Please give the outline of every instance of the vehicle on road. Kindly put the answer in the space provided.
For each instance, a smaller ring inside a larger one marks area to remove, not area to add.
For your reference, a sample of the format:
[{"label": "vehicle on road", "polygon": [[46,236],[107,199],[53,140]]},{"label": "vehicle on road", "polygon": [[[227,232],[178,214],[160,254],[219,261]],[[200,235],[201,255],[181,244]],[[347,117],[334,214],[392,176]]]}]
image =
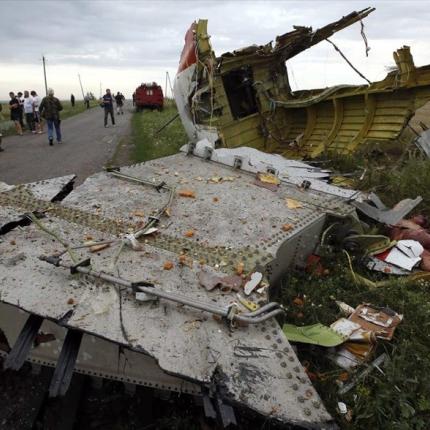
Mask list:
[{"label": "vehicle on road", "polygon": [[135,101],[136,111],[141,111],[144,109],[149,109],[153,110],[156,109],[160,111],[163,109],[163,105],[164,99],[162,88],[157,83],[153,82],[151,83],[143,83],[136,89],[135,94]]}]

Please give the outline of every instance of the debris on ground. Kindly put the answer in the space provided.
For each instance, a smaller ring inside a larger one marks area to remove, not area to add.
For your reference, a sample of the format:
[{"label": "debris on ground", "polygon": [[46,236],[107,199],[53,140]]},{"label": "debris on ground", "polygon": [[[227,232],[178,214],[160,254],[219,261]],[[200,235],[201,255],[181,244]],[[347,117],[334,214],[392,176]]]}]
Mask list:
[{"label": "debris on ground", "polygon": [[89,249],[89,250],[91,253],[95,253],[103,250],[109,247],[110,245],[109,243],[105,243],[103,244],[90,246]]},{"label": "debris on ground", "polygon": [[171,270],[174,266],[173,262],[169,261],[166,261],[163,265],[163,269],[166,270]]},{"label": "debris on ground", "polygon": [[380,368],[384,362],[388,358],[385,352],[378,357],[370,363],[368,364],[366,368],[354,377],[353,381],[346,384],[342,383],[345,381],[339,381],[338,386],[339,384],[339,394],[342,395],[346,393],[356,386],[359,381],[371,373],[375,368],[384,376],[384,372]]},{"label": "debris on ground", "polygon": [[399,240],[392,248],[380,254],[376,254],[375,257],[379,259],[395,266],[406,271],[410,271],[414,268],[419,264],[421,260],[421,256],[424,251],[424,249],[420,243],[414,240]]},{"label": "debris on ground", "polygon": [[396,224],[415,208],[418,204],[422,202],[422,198],[420,195],[414,199],[405,199],[399,202],[392,208],[388,208],[375,193],[369,193],[367,200],[362,202],[358,201],[351,203],[362,213],[373,220],[384,224],[388,226],[392,226]]},{"label": "debris on ground", "polygon": [[238,293],[237,295],[236,295],[239,301],[247,310],[252,311],[256,311],[260,306],[252,301],[244,298]]},{"label": "debris on ground", "polygon": [[208,267],[203,267],[198,273],[198,278],[200,283],[207,291],[211,291],[218,287],[222,292],[227,293],[233,290],[236,291],[240,291],[243,281],[242,277],[237,275],[230,275],[221,274],[212,270],[212,269]]},{"label": "debris on ground", "polygon": [[[283,324],[283,330],[288,340],[293,342],[306,343],[331,348],[327,354],[335,363],[346,370],[350,370],[370,359],[376,348],[377,339],[388,341],[392,339],[395,329],[404,317],[388,308],[378,308],[369,304],[362,304],[355,309],[343,302],[336,301],[338,305],[344,314],[349,314],[348,318],[343,317],[335,321],[328,327],[319,323],[307,326],[297,326],[290,324]],[[304,306],[302,299],[300,303],[293,301],[297,305]]]},{"label": "debris on ground", "polygon": [[403,316],[388,308],[378,308],[369,304],[364,304],[357,307],[354,312],[350,315],[349,320],[360,325],[362,329],[373,333],[377,338],[385,340],[391,340],[395,329],[399,323],[403,320]]},{"label": "debris on ground", "polygon": [[278,187],[281,182],[279,178],[275,175],[271,173],[263,172],[258,172],[256,176],[255,183],[256,185],[267,189],[271,191],[277,191]]},{"label": "debris on ground", "polygon": [[250,279],[245,283],[244,287],[244,291],[247,296],[251,294],[254,290],[256,288],[259,286],[263,278],[263,274],[259,272],[254,272],[250,275]]},{"label": "debris on ground", "polygon": [[181,190],[178,192],[179,196],[189,198],[195,198],[196,196],[194,191],[190,190]]},{"label": "debris on ground", "polygon": [[184,236],[189,238],[193,237],[195,233],[194,230],[190,229],[186,231],[185,230]]},{"label": "debris on ground", "polygon": [[319,323],[308,326],[299,327],[294,325],[288,324],[283,324],[283,331],[289,341],[312,344],[327,347],[332,347],[340,345],[346,341],[347,337],[324,325]]},{"label": "debris on ground", "polygon": [[286,198],[286,204],[289,209],[298,209],[303,207],[302,203],[294,199],[290,198]]}]

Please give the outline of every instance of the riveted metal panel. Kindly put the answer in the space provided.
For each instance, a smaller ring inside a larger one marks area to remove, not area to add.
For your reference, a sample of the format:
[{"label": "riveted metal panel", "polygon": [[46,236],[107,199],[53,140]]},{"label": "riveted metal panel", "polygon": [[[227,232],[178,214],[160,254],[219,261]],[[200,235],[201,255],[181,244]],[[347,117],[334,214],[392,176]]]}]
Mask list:
[{"label": "riveted metal panel", "polygon": [[[63,247],[32,224],[6,233],[0,246],[0,290],[2,302],[41,316],[65,327],[85,332],[83,352],[91,355],[79,358],[78,371],[89,373],[94,372],[114,378],[120,377],[112,369],[112,363],[107,363],[98,357],[88,339],[96,339],[97,348],[107,348],[108,356],[122,347],[139,357],[157,364],[160,375],[173,375],[176,382],[167,382],[165,386],[177,386],[178,380],[191,382],[192,387],[214,387],[225,399],[281,421],[317,427],[331,420],[276,320],[245,327],[232,327],[215,319],[209,314],[163,300],[156,302],[137,302],[132,295],[106,282],[72,274],[62,268],[55,268],[39,260],[39,254],[52,255]],[[151,281],[158,288],[187,295],[195,299],[227,306],[236,299],[234,292],[225,294],[218,290],[208,292],[199,284],[198,273],[205,267],[220,275],[233,274],[236,262],[243,261],[248,272],[258,266],[266,270],[274,260],[278,263],[276,273],[267,271],[267,277],[274,280],[287,270],[289,265],[303,260],[316,244],[327,213],[337,212],[345,216],[354,211],[342,198],[311,190],[303,191],[293,184],[282,182],[275,193],[256,185],[254,174],[182,154],[120,169],[125,173],[159,183],[163,181],[177,189],[193,190],[196,198],[174,197],[170,216],[161,218],[158,235],[141,239],[142,250],[137,252],[126,246],[119,256],[115,271],[111,266],[120,244],[90,255],[86,249],[74,250],[80,260],[91,256],[93,269],[115,274],[132,281]],[[129,230],[134,231],[167,201],[165,191],[118,179],[107,173],[99,173],[89,178],[59,204],[36,196],[29,190],[15,189],[0,193],[0,218],[5,219],[28,210],[43,210],[47,216],[41,222],[73,246],[78,246],[90,237],[94,240],[120,240]],[[126,370],[124,378],[142,384],[157,383],[150,378],[151,371]],[[57,350],[42,347],[31,356],[33,361],[55,363]],[[254,293],[249,297],[256,302],[266,302],[267,294]],[[184,251],[193,261],[188,265],[181,265],[179,256]],[[297,209],[289,209],[286,198],[298,201]],[[294,227],[286,233],[281,227],[290,222]],[[172,270],[163,270],[166,260],[173,263]],[[190,238],[183,235],[190,228],[196,233]],[[21,252],[26,258],[13,260]],[[60,340],[62,331],[55,325]]]}]

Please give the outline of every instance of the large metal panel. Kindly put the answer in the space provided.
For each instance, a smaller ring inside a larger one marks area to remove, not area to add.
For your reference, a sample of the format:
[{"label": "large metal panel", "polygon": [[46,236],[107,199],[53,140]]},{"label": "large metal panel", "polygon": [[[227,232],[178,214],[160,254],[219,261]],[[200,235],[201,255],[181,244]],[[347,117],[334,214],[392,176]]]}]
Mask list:
[{"label": "large metal panel", "polygon": [[[145,361],[138,370],[126,367],[124,380],[144,384],[159,384],[164,375],[174,375],[174,381],[165,382],[164,386],[177,387],[179,378],[196,386],[215,389],[223,398],[284,422],[318,426],[331,420],[276,320],[245,327],[232,327],[223,321],[217,321],[209,314],[163,300],[141,303],[131,295],[106,282],[71,274],[63,268],[56,268],[38,260],[39,254],[52,255],[63,247],[33,224],[20,229],[11,230],[0,244],[0,285],[1,301],[65,326],[86,332],[76,370],[119,378],[112,367],[120,359],[111,359],[121,347]],[[351,214],[354,210],[340,198],[311,190],[303,191],[295,185],[284,183],[274,192],[255,185],[255,175],[182,154],[124,168],[122,172],[158,183],[163,181],[179,190],[188,189],[195,193],[194,199],[176,196],[172,204],[170,217],[162,217],[158,235],[142,239],[140,252],[126,246],[119,256],[115,270],[111,267],[120,244],[90,255],[85,248],[74,251],[80,260],[91,256],[93,269],[113,273],[133,281],[151,281],[158,288],[187,295],[195,299],[226,306],[236,300],[235,291],[225,294],[218,290],[209,292],[200,285],[198,274],[204,268],[222,275],[233,274],[236,262],[243,261],[247,272],[259,266],[273,282],[292,264],[301,263],[316,244],[327,213]],[[45,210],[47,218],[41,221],[73,246],[79,246],[90,237],[96,240],[122,239],[130,229],[134,231],[165,203],[167,195],[164,191],[115,178],[110,173],[99,173],[89,178],[60,204],[54,204],[15,189],[0,194],[0,217],[9,217],[13,211]],[[33,351],[32,359],[53,365],[59,353],[55,341],[51,346],[40,346]],[[146,371],[146,359],[159,366],[159,375],[151,378],[152,370]],[[253,293],[251,300],[265,302],[268,296]],[[185,252],[193,262],[181,265],[180,255]],[[62,339],[61,329],[56,325],[48,328],[56,331],[55,339]],[[18,253],[25,255],[13,265],[6,264]],[[289,209],[286,198],[299,202],[296,209]],[[0,324],[13,331],[10,318]],[[294,227],[286,233],[281,227],[290,222]],[[166,260],[173,263],[172,270],[163,270]],[[184,232],[193,229],[193,237],[185,237]],[[109,353],[97,354],[98,349]]]}]

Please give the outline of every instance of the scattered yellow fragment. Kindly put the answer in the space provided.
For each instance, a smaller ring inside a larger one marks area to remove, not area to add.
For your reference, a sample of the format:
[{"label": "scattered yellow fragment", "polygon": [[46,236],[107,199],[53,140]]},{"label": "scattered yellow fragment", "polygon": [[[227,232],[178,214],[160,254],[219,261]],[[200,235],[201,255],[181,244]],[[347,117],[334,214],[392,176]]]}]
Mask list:
[{"label": "scattered yellow fragment", "polygon": [[239,294],[237,294],[237,297],[240,303],[246,308],[251,311],[256,311],[260,306],[257,304],[251,301],[244,298]]},{"label": "scattered yellow fragment", "polygon": [[301,208],[303,207],[301,203],[298,201],[290,198],[286,198],[286,202],[288,209],[296,209]]},{"label": "scattered yellow fragment", "polygon": [[257,179],[262,182],[265,183],[276,185],[279,185],[280,183],[280,179],[276,176],[275,175],[270,173],[258,172],[257,175]]}]

